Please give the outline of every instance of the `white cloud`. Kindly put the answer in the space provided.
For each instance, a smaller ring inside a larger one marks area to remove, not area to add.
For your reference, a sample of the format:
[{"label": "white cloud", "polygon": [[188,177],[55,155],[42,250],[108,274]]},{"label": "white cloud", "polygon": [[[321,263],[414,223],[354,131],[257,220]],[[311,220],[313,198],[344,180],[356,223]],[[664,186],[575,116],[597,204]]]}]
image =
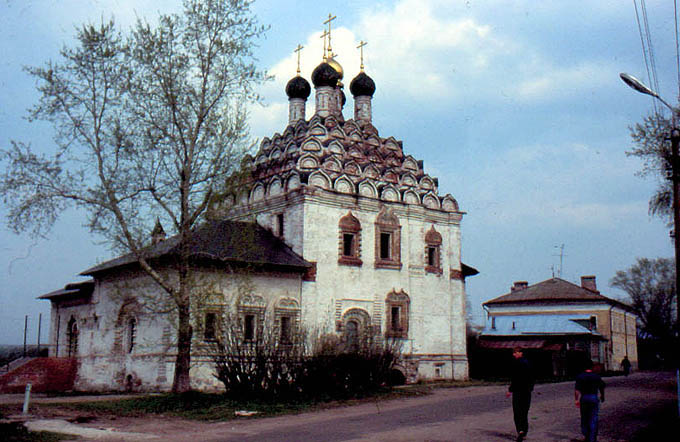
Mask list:
[{"label": "white cloud", "polygon": [[529,68],[525,67],[524,70],[527,77],[524,81],[520,81],[514,90],[512,95],[519,99],[530,101],[542,101],[567,97],[575,93],[580,89],[593,90],[613,81],[612,69],[602,65],[589,62],[584,62],[578,65],[562,67],[558,66],[551,66],[541,62],[540,67],[535,65]]}]

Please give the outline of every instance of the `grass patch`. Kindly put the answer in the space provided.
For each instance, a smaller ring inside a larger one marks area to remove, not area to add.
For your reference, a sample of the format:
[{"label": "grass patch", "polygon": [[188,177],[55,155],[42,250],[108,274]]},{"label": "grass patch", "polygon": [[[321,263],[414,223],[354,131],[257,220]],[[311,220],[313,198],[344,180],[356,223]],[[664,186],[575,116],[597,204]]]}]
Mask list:
[{"label": "grass patch", "polygon": [[425,395],[432,391],[430,387],[418,385],[410,387],[379,391],[372,394],[340,401],[330,398],[281,402],[260,400],[232,400],[221,394],[190,392],[182,394],[157,394],[121,400],[68,403],[40,404],[40,407],[66,409],[92,414],[131,417],[142,417],[148,415],[163,415],[193,420],[210,421],[230,420],[236,418],[235,412],[239,410],[256,411],[258,416],[269,416],[289,414],[361,403]]},{"label": "grass patch", "polygon": [[78,436],[43,431],[37,432],[28,431],[25,426],[20,423],[2,423],[0,426],[0,435],[5,442],[53,442],[65,440],[71,440],[78,439]]},{"label": "grass patch", "polygon": [[55,408],[102,416],[139,417],[150,415],[161,415],[201,421],[220,421],[236,419],[235,412],[239,410],[255,411],[257,417],[291,414],[363,403],[422,396],[430,394],[436,388],[458,388],[475,386],[498,385],[498,382],[474,381],[448,381],[412,384],[355,396],[350,399],[339,400],[331,397],[324,397],[313,400],[270,401],[264,400],[237,400],[231,399],[222,394],[191,392],[180,394],[165,393],[148,395],[119,400],[65,403],[35,404],[41,408]]}]

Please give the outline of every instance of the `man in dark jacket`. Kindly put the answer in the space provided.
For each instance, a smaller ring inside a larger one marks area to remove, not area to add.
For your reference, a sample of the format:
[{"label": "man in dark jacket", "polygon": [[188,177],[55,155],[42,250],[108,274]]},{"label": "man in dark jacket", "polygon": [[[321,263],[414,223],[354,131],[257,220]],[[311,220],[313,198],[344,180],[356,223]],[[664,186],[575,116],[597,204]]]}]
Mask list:
[{"label": "man in dark jacket", "polygon": [[599,408],[598,393],[599,390],[601,403],[605,401],[604,393],[605,389],[605,385],[600,376],[592,371],[592,361],[588,360],[586,363],[586,368],[584,372],[577,376],[575,386],[575,400],[576,406],[580,408],[581,420],[581,430],[587,442],[597,442]]},{"label": "man in dark jacket", "polygon": [[517,441],[523,441],[527,434],[528,430],[528,413],[531,401],[531,395],[534,385],[534,378],[532,369],[529,363],[523,356],[523,348],[516,347],[512,350],[514,358],[511,375],[511,382],[506,396],[512,396],[512,400],[514,421],[518,434]]}]

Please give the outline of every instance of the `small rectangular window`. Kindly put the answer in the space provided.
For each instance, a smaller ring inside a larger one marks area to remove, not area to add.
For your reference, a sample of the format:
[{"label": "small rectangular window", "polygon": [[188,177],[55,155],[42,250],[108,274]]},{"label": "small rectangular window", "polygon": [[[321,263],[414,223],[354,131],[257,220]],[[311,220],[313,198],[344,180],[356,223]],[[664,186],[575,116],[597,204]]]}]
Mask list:
[{"label": "small rectangular window", "polygon": [[280,342],[285,343],[289,343],[291,340],[291,318],[287,316],[281,317],[280,328],[281,326],[280,333]]},{"label": "small rectangular window", "polygon": [[284,216],[282,213],[277,215],[277,232],[279,237],[283,237],[284,235]]},{"label": "small rectangular window", "polygon": [[354,239],[354,235],[345,233],[344,235],[343,233],[343,255],[346,256],[354,256],[353,247]]},{"label": "small rectangular window", "polygon": [[427,254],[428,266],[437,267],[438,267],[437,256],[437,251],[436,247],[428,247],[427,250]]},{"label": "small rectangular window", "polygon": [[204,340],[215,340],[216,336],[217,315],[213,312],[205,313],[205,317]]},{"label": "small rectangular window", "polygon": [[244,339],[247,341],[251,341],[255,339],[255,315],[245,315],[244,320]]},{"label": "small rectangular window", "polygon": [[380,259],[390,259],[391,257],[390,248],[391,234],[382,232],[380,234]]}]

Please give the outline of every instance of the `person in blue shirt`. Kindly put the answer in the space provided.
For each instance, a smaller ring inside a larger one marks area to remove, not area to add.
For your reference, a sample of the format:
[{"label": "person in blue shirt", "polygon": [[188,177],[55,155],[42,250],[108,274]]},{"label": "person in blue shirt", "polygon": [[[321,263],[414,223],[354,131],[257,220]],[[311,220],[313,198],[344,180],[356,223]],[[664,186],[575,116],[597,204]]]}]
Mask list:
[{"label": "person in blue shirt", "polygon": [[[596,442],[598,431],[599,404],[605,400],[605,384],[599,375],[592,371],[593,362],[587,359],[585,371],[576,377],[575,388],[575,399],[576,407],[580,408],[581,422],[581,431],[587,442]],[[598,391],[600,395],[600,400],[598,400]]]}]

